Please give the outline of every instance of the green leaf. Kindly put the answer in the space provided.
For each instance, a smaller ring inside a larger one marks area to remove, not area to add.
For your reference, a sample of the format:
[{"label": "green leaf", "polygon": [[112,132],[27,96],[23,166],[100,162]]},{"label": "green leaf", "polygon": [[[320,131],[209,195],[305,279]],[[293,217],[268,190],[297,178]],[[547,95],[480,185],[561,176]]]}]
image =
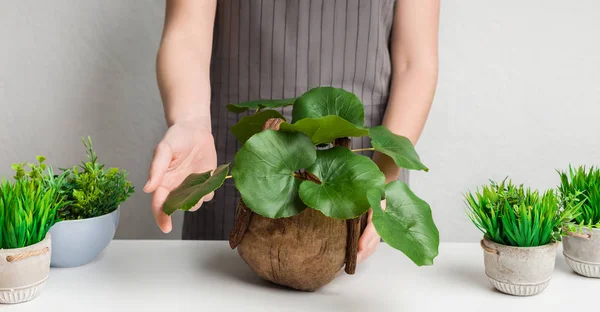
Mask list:
[{"label": "green leaf", "polygon": [[391,132],[385,126],[378,126],[369,129],[369,134],[371,138],[371,144],[375,150],[384,154],[392,158],[397,166],[407,169],[430,171],[425,165],[421,163],[420,159],[411,141],[405,137],[397,135]]},{"label": "green leaf", "polygon": [[225,164],[218,167],[212,172],[196,173],[190,174],[178,187],[169,194],[163,205],[163,210],[167,215],[171,215],[176,209],[187,211],[193,207],[204,197],[222,186],[229,171],[229,164]]},{"label": "green leaf", "polygon": [[253,109],[260,110],[264,108],[275,108],[288,106],[293,104],[296,98],[290,98],[286,99],[262,100],[251,101],[234,104],[229,104],[226,106],[229,111],[236,113],[241,113],[246,111],[249,109]]},{"label": "green leaf", "polygon": [[300,186],[300,197],[307,206],[320,211],[327,216],[338,219],[347,219],[359,216],[366,212],[370,207],[366,195],[367,191],[374,188],[383,190],[385,183],[385,176],[371,159],[365,156],[355,154],[344,147],[338,146],[330,149],[317,151],[317,159],[313,166],[305,169],[319,178],[321,184],[306,180]]},{"label": "green leaf", "polygon": [[373,209],[372,222],[377,232],[386,243],[392,247],[401,251],[413,261],[418,266],[433,264],[433,259],[438,255],[439,239],[439,232],[433,220],[431,210],[428,204],[413,193],[406,184],[400,181],[394,181],[385,186],[386,209],[382,210],[381,204],[382,194],[378,189],[371,190],[366,194]]},{"label": "green leaf", "polygon": [[310,137],[313,144],[317,145],[332,142],[337,138],[352,137],[358,137],[370,135],[367,129],[358,127],[342,118],[334,115],[331,115],[318,118],[308,118],[302,119],[293,124],[286,123],[282,123],[279,130],[288,131],[293,131],[300,132]]},{"label": "green leaf", "polygon": [[318,118],[330,115],[336,115],[359,127],[364,127],[364,109],[362,104],[357,96],[340,88],[326,87],[318,87],[310,90],[297,99],[294,103],[292,114],[292,121],[295,123],[305,118]]},{"label": "green leaf", "polygon": [[277,218],[288,217],[298,214],[306,208],[298,196],[298,188],[301,181],[293,176],[296,171],[310,166],[316,161],[316,149],[308,137],[300,133],[286,132],[271,130],[265,130],[251,137],[235,155],[232,173],[235,185],[246,205],[254,212],[268,218]]},{"label": "green leaf", "polygon": [[277,111],[273,110],[266,110],[257,114],[249,116],[243,117],[238,123],[231,127],[231,131],[242,144],[255,134],[261,131],[263,126],[268,119],[273,118],[279,118],[285,120],[284,116]]}]

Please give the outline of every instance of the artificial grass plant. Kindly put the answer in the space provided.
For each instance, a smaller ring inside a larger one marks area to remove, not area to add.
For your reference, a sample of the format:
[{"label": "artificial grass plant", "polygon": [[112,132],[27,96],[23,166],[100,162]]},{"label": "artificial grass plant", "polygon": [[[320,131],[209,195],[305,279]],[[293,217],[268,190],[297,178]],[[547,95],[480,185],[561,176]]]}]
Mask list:
[{"label": "artificial grass plant", "polygon": [[[43,240],[54,223],[57,210],[67,204],[66,198],[61,190],[65,175],[54,176],[52,168],[47,168],[44,157],[37,156],[38,164],[19,163],[11,166],[16,172],[14,180],[10,181],[4,178],[0,185],[0,249],[9,249],[25,247],[35,244]],[[26,165],[31,169],[28,173],[25,169]]]},{"label": "artificial grass plant", "polygon": [[559,171],[560,181],[559,190],[563,206],[568,204],[569,198],[577,198],[582,204],[580,205],[579,214],[569,221],[578,225],[583,226],[600,228],[600,169],[593,166],[589,168],[582,166],[575,168],[569,166],[569,171]]},{"label": "artificial grass plant", "polygon": [[563,223],[572,219],[576,218],[581,204],[576,197],[564,198],[564,205],[560,205],[560,199],[556,191],[548,190],[542,193],[520,185],[516,185],[506,179],[499,183],[493,181],[477,190],[475,194],[468,192],[465,197],[469,217],[474,224],[488,239],[499,244],[518,247],[530,247],[541,246],[552,242],[561,240]]}]

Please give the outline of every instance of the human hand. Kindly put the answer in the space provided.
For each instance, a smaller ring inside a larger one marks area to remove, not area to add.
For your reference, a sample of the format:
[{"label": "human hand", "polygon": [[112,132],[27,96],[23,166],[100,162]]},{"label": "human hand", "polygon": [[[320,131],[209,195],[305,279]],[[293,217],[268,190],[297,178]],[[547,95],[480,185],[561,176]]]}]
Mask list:
[{"label": "human hand", "polygon": [[[155,149],[149,172],[149,179],[143,190],[147,193],[152,193],[152,209],[159,228],[165,233],[169,233],[172,229],[171,218],[162,211],[162,205],[171,191],[179,186],[189,174],[215,170],[217,163],[217,157],[214,140],[210,130],[200,125],[200,122],[189,122],[173,124],[167,131],[164,137]],[[204,201],[210,201],[215,194],[211,193],[203,198],[191,211],[197,210]]]},{"label": "human hand", "polygon": [[[368,212],[368,223],[359,240],[358,245],[357,262],[358,264],[362,262],[372,255],[376,250],[379,244],[381,239],[374,226],[373,227],[372,218],[373,212],[371,208]],[[385,200],[382,200],[382,209],[385,210],[386,204]]]}]

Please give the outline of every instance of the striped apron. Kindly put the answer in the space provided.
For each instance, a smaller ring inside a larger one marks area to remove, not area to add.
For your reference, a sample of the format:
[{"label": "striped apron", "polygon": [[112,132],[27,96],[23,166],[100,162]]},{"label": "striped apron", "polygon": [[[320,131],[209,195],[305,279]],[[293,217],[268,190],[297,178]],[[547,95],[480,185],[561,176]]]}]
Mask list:
[{"label": "striped apron", "polygon": [[[236,114],[227,111],[226,104],[261,99],[273,99],[297,97],[311,88],[322,86],[334,86],[355,93],[361,100],[365,109],[365,123],[367,127],[381,124],[387,103],[391,77],[391,63],[389,45],[395,0],[218,0],[215,22],[211,70],[211,118],[219,164],[231,162],[240,145],[229,129],[248,113]],[[214,199],[195,212],[185,212],[182,239],[225,240],[232,229],[239,195],[232,180],[228,179],[222,188],[216,191]],[[352,148],[370,147],[368,138],[353,140]],[[278,109],[287,118],[291,121],[291,107]],[[403,170],[402,179],[407,183],[408,173]]]}]

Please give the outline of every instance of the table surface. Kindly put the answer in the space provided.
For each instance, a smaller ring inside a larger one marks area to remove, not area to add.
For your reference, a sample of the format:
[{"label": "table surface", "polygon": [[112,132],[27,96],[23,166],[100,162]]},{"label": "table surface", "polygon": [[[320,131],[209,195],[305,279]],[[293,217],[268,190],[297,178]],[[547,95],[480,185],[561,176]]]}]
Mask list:
[{"label": "table surface", "polygon": [[560,247],[557,251],[556,266],[552,281],[545,291],[534,297],[516,297],[499,293],[489,283],[484,273],[483,253],[478,243],[443,243],[433,266],[417,267],[402,253],[382,243],[374,256],[358,266],[356,275],[343,274],[320,290],[312,293],[295,291],[276,286],[261,280],[246,266],[235,250],[231,250],[226,241],[178,241],[114,240],[95,262],[76,268],[52,269],[46,287],[39,297],[29,302],[16,305],[0,305],[1,312],[36,311],[114,311],[123,309],[127,311],[244,311],[444,311],[453,306],[459,307],[459,311],[568,311],[576,308],[573,303],[593,303],[600,294],[600,279],[584,278],[573,273],[564,261]]}]

